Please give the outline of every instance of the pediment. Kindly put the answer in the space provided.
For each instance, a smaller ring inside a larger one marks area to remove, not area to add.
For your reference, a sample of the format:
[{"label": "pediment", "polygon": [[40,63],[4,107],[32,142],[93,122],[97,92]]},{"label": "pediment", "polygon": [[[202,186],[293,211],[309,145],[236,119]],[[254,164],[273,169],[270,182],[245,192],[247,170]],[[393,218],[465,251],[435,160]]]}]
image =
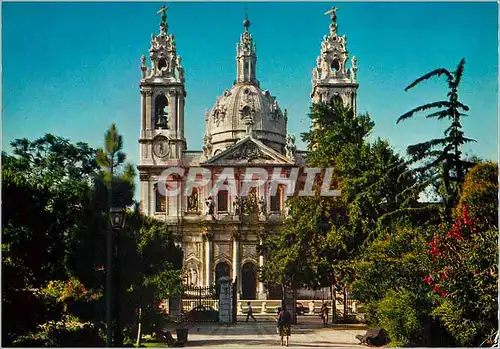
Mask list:
[{"label": "pediment", "polygon": [[289,159],[275,150],[267,146],[258,140],[250,136],[248,136],[238,142],[231,147],[216,155],[201,164],[203,166],[226,166],[271,165],[294,165],[294,161]]}]

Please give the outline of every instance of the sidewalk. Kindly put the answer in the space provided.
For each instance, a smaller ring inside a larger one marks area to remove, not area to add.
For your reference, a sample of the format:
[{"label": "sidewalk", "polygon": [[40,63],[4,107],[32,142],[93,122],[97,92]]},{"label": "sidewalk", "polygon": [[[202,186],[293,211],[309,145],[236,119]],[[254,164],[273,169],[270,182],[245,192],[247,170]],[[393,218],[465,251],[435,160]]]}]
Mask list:
[{"label": "sidewalk", "polygon": [[[188,336],[187,347],[205,347],[209,346],[218,347],[240,347],[257,346],[260,348],[280,346],[280,339],[276,332],[276,326],[273,318],[271,315],[266,321],[258,319],[257,323],[250,319],[248,323],[244,323],[245,316],[236,324],[227,325],[213,324],[195,324],[191,326]],[[290,347],[303,348],[321,347],[336,348],[367,348],[360,345],[355,336],[366,332],[366,328],[359,325],[332,325],[328,328],[323,328],[321,319],[312,317],[299,317],[299,324],[292,327],[292,334],[290,338]]]}]

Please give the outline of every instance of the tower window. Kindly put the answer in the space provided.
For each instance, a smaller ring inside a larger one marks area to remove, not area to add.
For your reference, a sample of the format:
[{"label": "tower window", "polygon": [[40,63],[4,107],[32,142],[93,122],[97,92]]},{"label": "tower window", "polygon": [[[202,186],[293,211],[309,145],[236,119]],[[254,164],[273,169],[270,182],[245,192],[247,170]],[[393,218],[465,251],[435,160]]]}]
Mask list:
[{"label": "tower window", "polygon": [[222,212],[227,212],[228,210],[228,191],[226,190],[220,190],[217,195],[217,210],[219,213]]},{"label": "tower window", "polygon": [[342,98],[339,94],[335,94],[331,99],[331,104],[334,105],[338,103],[339,104],[343,104],[343,100]]},{"label": "tower window", "polygon": [[340,69],[340,63],[338,59],[336,58],[332,60],[331,67],[333,71],[338,72]]},{"label": "tower window", "polygon": [[155,212],[159,212],[161,213],[166,212],[166,199],[165,195],[162,195],[159,190],[158,185],[155,185]]},{"label": "tower window", "polygon": [[161,94],[156,97],[155,102],[155,119],[154,121],[155,129],[162,128],[168,128],[168,101],[166,96],[162,94]]},{"label": "tower window", "polygon": [[160,60],[158,62],[158,66],[159,70],[163,70],[162,69],[167,67],[167,62],[165,58],[160,58]]}]

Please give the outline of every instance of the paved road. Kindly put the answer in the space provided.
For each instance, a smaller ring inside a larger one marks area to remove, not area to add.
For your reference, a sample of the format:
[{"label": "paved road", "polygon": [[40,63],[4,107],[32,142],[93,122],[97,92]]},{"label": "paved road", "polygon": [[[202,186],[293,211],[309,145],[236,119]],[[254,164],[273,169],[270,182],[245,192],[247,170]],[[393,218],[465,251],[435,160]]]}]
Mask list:
[{"label": "paved road", "polygon": [[[191,326],[188,336],[188,347],[240,347],[257,346],[261,349],[268,347],[274,348],[280,345],[280,339],[276,333],[276,328],[274,317],[270,316],[259,316],[257,323],[251,320],[247,323],[244,322],[245,317],[238,317],[240,321],[236,324],[227,325],[211,324],[195,324]],[[358,334],[364,334],[366,330],[364,327],[353,325],[332,325],[328,328],[323,328],[320,317],[299,317],[299,324],[293,326],[289,346],[294,347],[310,348],[314,347],[343,348],[364,347],[357,344],[360,342],[354,337]]]}]

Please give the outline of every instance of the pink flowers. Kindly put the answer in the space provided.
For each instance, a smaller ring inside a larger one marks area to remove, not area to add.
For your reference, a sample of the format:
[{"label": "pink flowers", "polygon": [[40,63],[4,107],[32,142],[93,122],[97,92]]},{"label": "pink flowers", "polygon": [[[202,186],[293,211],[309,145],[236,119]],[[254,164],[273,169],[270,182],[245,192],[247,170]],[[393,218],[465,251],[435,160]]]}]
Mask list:
[{"label": "pink flowers", "polygon": [[439,284],[437,284],[433,287],[433,291],[439,295],[442,296],[447,296],[447,292],[446,292],[442,290],[441,289]]},{"label": "pink flowers", "polygon": [[433,240],[429,243],[430,249],[430,254],[433,260],[434,260],[436,256],[439,257],[441,257],[441,252],[438,247],[438,242],[437,236],[434,236]]},{"label": "pink flowers", "polygon": [[453,224],[451,229],[448,233],[447,235],[448,237],[453,239],[460,240],[463,238],[461,231],[461,227],[462,225],[460,220],[457,225],[457,223],[455,223]]}]

